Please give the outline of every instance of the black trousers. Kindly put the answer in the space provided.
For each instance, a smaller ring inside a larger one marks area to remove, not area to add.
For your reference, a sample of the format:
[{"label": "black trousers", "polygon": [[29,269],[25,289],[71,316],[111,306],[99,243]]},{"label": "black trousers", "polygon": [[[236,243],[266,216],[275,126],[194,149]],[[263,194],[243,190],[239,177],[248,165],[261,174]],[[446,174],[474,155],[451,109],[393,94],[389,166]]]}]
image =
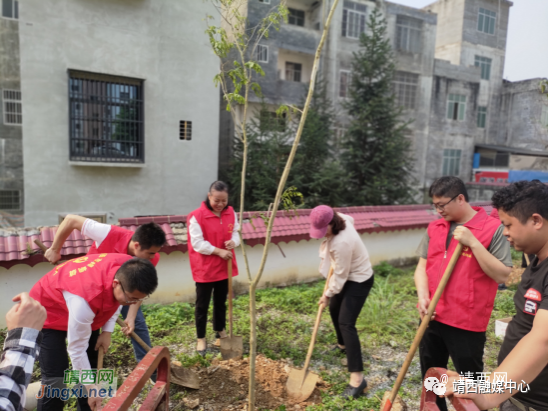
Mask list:
[{"label": "black trousers", "polygon": [[213,330],[218,332],[224,330],[226,326],[226,305],[228,290],[228,279],[219,281],[204,283],[196,283],[196,292],[197,296],[195,308],[195,320],[196,324],[197,338],[205,338],[206,334],[207,316],[212,294],[213,294]]},{"label": "black trousers", "polygon": [[[486,340],[486,332],[475,332],[461,329],[438,322],[434,320],[430,322],[427,328],[419,346],[420,362],[423,381],[428,368],[435,367],[447,368],[449,358],[450,356],[458,373],[465,373],[470,372],[475,373],[473,378],[477,380],[479,373],[483,371],[483,359],[484,347]],[[437,397],[437,404],[440,411],[447,411],[447,407],[445,398]]]},{"label": "black trousers", "polygon": [[346,347],[347,365],[349,372],[363,372],[363,363],[360,343],[356,327],[356,322],[368,295],[374,283],[374,276],[361,283],[351,281],[347,281],[339,294],[335,295],[330,299],[329,308],[330,313],[336,332],[338,343]]},{"label": "black trousers", "polygon": [[[43,337],[39,356],[42,384],[54,387],[64,388],[63,380],[65,370],[69,370],[69,358],[66,345],[67,332],[50,329],[42,329]],[[44,398],[38,400],[37,411],[62,411],[64,407],[64,402],[59,398]],[[97,368],[98,352],[94,350],[100,331],[96,330],[91,333],[87,354],[92,369]],[[78,398],[78,408],[82,411],[91,411],[87,398]]]}]

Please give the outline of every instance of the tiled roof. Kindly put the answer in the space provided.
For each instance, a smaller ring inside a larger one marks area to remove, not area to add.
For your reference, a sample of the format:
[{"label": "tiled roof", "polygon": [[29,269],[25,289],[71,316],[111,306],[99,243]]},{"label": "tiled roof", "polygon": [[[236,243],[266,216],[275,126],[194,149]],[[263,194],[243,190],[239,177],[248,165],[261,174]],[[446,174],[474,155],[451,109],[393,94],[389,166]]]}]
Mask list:
[{"label": "tiled roof", "polygon": [[[427,205],[403,205],[401,206],[368,206],[339,208],[335,210],[354,217],[356,229],[361,233],[405,230],[425,227],[439,216]],[[34,239],[40,239],[47,247],[51,246],[58,227],[49,227],[0,229],[0,266],[7,268],[17,264],[26,264],[31,266],[46,261],[34,243]],[[161,251],[168,254],[174,251],[187,252],[186,216],[179,215],[175,216],[159,216],[126,218],[118,220],[120,225],[133,231],[139,226],[149,222],[157,222],[166,233],[167,243]],[[278,212],[272,232],[272,242],[276,244],[282,242],[309,240],[309,219],[310,209]],[[258,212],[245,212],[242,234],[247,245],[265,244],[266,227]],[[65,243],[61,252],[63,259],[69,259],[87,253],[93,241],[74,229]],[[473,205],[482,206],[489,214],[492,208],[489,202],[481,202]]]}]

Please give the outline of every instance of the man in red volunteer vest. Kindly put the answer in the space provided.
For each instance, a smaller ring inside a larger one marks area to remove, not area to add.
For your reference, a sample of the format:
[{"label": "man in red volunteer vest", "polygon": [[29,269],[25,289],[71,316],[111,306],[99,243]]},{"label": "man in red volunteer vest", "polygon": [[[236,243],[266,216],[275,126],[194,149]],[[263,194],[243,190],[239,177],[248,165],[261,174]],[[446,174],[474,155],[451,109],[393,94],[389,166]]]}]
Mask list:
[{"label": "man in red volunteer vest", "polygon": [[[509,245],[503,234],[503,227],[498,220],[491,217],[480,207],[472,207],[468,202],[468,194],[464,183],[457,177],[446,176],[437,179],[430,188],[429,193],[435,209],[442,218],[430,223],[417,251],[420,258],[415,273],[415,281],[418,297],[418,308],[421,320],[427,312],[428,307],[458,242],[463,245],[463,249],[419,347],[422,378],[430,367],[446,367],[450,356],[458,373],[478,373],[483,371],[483,354],[487,327],[493,307],[498,285],[506,281],[511,271],[512,263]],[[448,409],[444,398],[438,398],[437,404],[441,411]]]},{"label": "man in red volunteer vest", "polygon": [[[135,232],[121,227],[102,223],[76,215],[67,215],[57,230],[52,246],[46,251],[45,256],[50,262],[55,263],[61,258],[60,252],[64,243],[74,230],[79,230],[84,236],[91,238],[94,242],[87,254],[108,253],[115,253],[124,254],[150,260],[155,267],[158,263],[160,258],[159,251],[166,241],[165,233],[158,224],[152,223],[141,225]],[[123,308],[121,313],[127,325],[122,331],[128,336],[133,330],[147,345],[151,346],[150,334],[139,303]],[[147,353],[137,342],[132,339],[135,357],[139,363]],[[156,381],[156,373],[150,378]]]},{"label": "man in red volunteer vest", "polygon": [[[498,358],[499,367],[485,378],[488,383],[494,382],[495,376],[504,376],[506,383],[498,390],[489,390],[487,394],[477,393],[479,390],[469,390],[456,396],[472,399],[478,407],[485,409],[497,407],[501,411],[548,411],[548,232],[548,186],[537,180],[516,182],[500,189],[492,197],[493,206],[498,207],[505,235],[515,250],[531,255],[532,259],[523,274],[513,300],[515,304],[515,314],[508,325]],[[453,393],[453,385],[447,384],[447,395]],[[456,374],[449,373],[450,379],[460,377]]]},{"label": "man in red volunteer vest", "polygon": [[[101,346],[105,352],[109,348],[112,332],[121,307],[137,303],[145,299],[156,289],[158,281],[155,267],[147,260],[134,258],[128,255],[118,254],[95,254],[71,260],[59,265],[43,277],[34,286],[28,294],[46,308],[47,318],[42,331],[43,335],[39,359],[43,384],[59,387],[63,380],[65,370],[69,369],[67,351],[72,363],[72,370],[90,370],[97,367],[98,350]],[[44,398],[38,402],[38,411],[62,411],[65,403],[59,398]],[[78,401],[81,411],[87,411],[100,404],[101,398],[80,398]]]}]

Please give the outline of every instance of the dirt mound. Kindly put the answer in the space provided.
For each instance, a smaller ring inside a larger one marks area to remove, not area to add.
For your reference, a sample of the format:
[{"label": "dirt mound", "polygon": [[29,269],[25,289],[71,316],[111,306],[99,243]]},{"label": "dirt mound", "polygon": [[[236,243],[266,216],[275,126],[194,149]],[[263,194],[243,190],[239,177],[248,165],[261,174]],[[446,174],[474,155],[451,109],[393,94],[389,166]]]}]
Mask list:
[{"label": "dirt mound", "polygon": [[[249,376],[249,362],[247,358],[240,361],[229,360],[225,361],[214,360],[210,367],[198,370],[201,380],[201,388],[196,391],[189,391],[181,406],[187,409],[193,407],[208,410],[242,410],[247,408],[247,403]],[[281,405],[291,406],[298,410],[297,405],[304,410],[307,406],[321,403],[321,392],[327,389],[328,385],[320,379],[312,395],[305,402],[297,403],[290,401],[287,397],[285,386],[290,368],[290,361],[274,361],[258,354],[256,364],[256,409],[275,409]]]}]

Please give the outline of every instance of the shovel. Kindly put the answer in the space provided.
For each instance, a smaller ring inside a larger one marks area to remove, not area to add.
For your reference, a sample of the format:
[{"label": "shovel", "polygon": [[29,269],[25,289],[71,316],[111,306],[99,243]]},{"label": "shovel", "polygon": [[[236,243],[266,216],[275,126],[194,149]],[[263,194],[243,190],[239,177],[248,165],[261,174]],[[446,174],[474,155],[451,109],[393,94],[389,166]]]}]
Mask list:
[{"label": "shovel", "polygon": [[383,411],[390,411],[399,389],[407,372],[416,351],[434,312],[437,304],[451,275],[456,263],[462,252],[462,244],[458,243],[441,279],[441,280],[429,305],[427,314],[423,317],[422,321],[404,362],[388,399],[386,401],[381,409]]},{"label": "shovel", "polygon": [[220,339],[220,349],[223,360],[242,358],[243,352],[243,345],[242,336],[233,336],[233,309],[232,298],[233,294],[232,285],[232,259],[228,259],[228,291],[229,313],[229,336],[225,338]]},{"label": "shovel", "polygon": [[[305,363],[303,369],[301,370],[292,369],[289,374],[286,387],[289,398],[299,402],[305,401],[314,391],[318,379],[318,375],[308,371],[308,369],[313,352],[316,338],[320,323],[322,312],[325,307],[322,303],[319,307],[312,335]],[[333,273],[333,267],[331,267],[324,287],[324,294],[328,287],[330,279]]]},{"label": "shovel", "polygon": [[[181,366],[171,363],[171,378],[170,382],[181,386],[196,389],[200,389],[200,384],[198,375],[194,372]],[[139,336],[132,332],[131,337],[147,352],[151,350],[151,349]],[[119,318],[115,321],[122,327],[126,327],[126,324]]]}]

